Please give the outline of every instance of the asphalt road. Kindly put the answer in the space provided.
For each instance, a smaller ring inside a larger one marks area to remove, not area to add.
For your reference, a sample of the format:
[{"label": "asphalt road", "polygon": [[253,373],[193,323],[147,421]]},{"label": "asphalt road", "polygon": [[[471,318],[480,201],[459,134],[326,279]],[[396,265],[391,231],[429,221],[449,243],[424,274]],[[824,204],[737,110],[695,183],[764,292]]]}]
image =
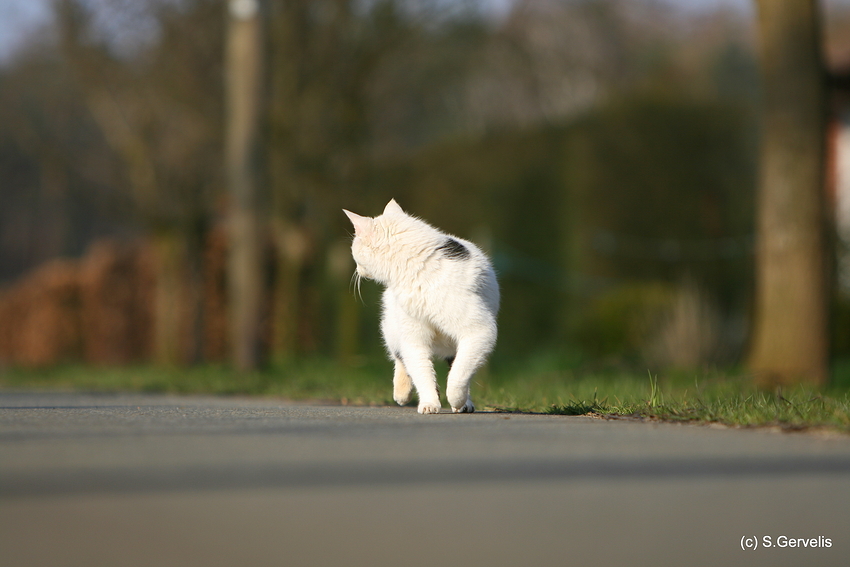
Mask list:
[{"label": "asphalt road", "polygon": [[304,405],[272,400],[152,396],[0,393],[0,564],[4,566],[306,566],[461,565],[512,566],[543,565],[850,565],[850,437],[599,420],[590,418],[485,413],[420,416],[411,408],[372,408]]}]

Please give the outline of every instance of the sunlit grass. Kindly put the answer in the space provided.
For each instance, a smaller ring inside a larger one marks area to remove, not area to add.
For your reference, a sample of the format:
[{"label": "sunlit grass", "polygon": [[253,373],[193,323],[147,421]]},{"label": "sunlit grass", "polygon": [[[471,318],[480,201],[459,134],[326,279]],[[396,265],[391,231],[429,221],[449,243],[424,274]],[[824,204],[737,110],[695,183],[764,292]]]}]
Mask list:
[{"label": "sunlit grass", "polygon": [[[717,423],[732,426],[775,426],[790,430],[820,427],[850,432],[850,365],[838,365],[833,386],[823,390],[799,387],[773,392],[760,391],[752,386],[746,374],[739,371],[657,372],[614,368],[590,369],[549,360],[508,368],[485,369],[474,380],[473,397],[479,410],[521,412],[699,423]],[[361,405],[392,405],[391,367],[379,360],[370,365],[344,366],[323,359],[309,359],[277,364],[258,372],[239,373],[222,364],[187,368],[162,368],[150,366],[107,368],[68,366],[34,370],[8,368],[0,372],[0,389],[38,389],[111,392],[126,391],[183,394],[246,395]],[[441,384],[445,381],[446,366],[438,365]]]},{"label": "sunlit grass", "polygon": [[[846,389],[834,387],[822,391],[803,386],[768,392],[755,389],[743,375],[712,375],[694,378],[690,387],[679,378],[671,380],[665,386],[656,375],[650,374],[645,380],[643,391],[630,393],[601,398],[595,390],[592,396],[575,396],[565,403],[554,404],[548,413],[575,415],[580,413],[608,417],[631,417],[641,419],[702,423],[715,423],[732,426],[775,426],[790,430],[818,427],[824,427],[850,431],[850,393]],[[622,391],[622,383],[615,386]]]}]

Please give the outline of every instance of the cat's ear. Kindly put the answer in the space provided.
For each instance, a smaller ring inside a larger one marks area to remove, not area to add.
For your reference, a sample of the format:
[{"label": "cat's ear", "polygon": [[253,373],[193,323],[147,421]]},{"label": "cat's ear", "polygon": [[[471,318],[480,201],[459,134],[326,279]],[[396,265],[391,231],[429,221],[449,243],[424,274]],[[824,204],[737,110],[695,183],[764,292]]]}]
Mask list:
[{"label": "cat's ear", "polygon": [[371,234],[374,220],[368,217],[361,216],[347,210],[343,209],[343,212],[348,216],[354,227],[356,236],[366,237]]},{"label": "cat's ear", "polygon": [[404,212],[395,200],[396,199],[391,199],[386,206],[384,210],[383,214],[404,214]]}]

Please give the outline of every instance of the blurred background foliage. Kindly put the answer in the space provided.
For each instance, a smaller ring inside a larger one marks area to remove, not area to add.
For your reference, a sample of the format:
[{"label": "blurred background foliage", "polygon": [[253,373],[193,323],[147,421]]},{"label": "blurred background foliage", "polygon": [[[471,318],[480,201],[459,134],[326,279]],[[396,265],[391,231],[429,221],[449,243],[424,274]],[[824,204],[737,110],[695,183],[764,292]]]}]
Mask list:
[{"label": "blurred background foliage", "polygon": [[[389,199],[447,231],[479,242],[493,257],[504,295],[495,365],[547,356],[603,364],[690,368],[736,365],[747,345],[751,304],[759,91],[751,11],[723,7],[692,9],[673,2],[601,0],[485,2],[284,0],[266,2],[264,13],[266,70],[260,174],[266,243],[265,350],[270,358],[331,357],[353,366],[380,355],[378,286],[364,283],[362,302],[352,294],[349,226],[341,208],[375,216]],[[42,365],[72,360],[99,363],[148,361],[182,364],[227,359],[226,196],[223,167],[225,3],[219,0],[54,0],[49,20],[4,60],[0,69],[0,201],[0,356],[7,364]],[[828,38],[850,37],[850,10],[831,10]],[[111,336],[122,355],[99,354],[89,346]],[[58,257],[74,259],[63,270],[44,268]],[[44,332],[64,321],[65,335]]]}]

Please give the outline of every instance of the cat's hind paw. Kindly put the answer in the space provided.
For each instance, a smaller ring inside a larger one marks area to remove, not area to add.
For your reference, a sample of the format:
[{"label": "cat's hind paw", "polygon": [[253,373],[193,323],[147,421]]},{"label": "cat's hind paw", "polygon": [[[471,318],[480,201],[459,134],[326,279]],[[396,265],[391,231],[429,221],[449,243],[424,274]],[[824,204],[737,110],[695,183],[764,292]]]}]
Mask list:
[{"label": "cat's hind paw", "polygon": [[393,399],[401,406],[407,405],[412,397],[413,389],[412,381],[401,362],[397,359],[393,381]]},{"label": "cat's hind paw", "polygon": [[396,385],[393,389],[393,398],[397,404],[401,406],[405,406],[409,403],[413,393],[413,389],[410,385],[406,384],[402,384],[400,385]]}]

